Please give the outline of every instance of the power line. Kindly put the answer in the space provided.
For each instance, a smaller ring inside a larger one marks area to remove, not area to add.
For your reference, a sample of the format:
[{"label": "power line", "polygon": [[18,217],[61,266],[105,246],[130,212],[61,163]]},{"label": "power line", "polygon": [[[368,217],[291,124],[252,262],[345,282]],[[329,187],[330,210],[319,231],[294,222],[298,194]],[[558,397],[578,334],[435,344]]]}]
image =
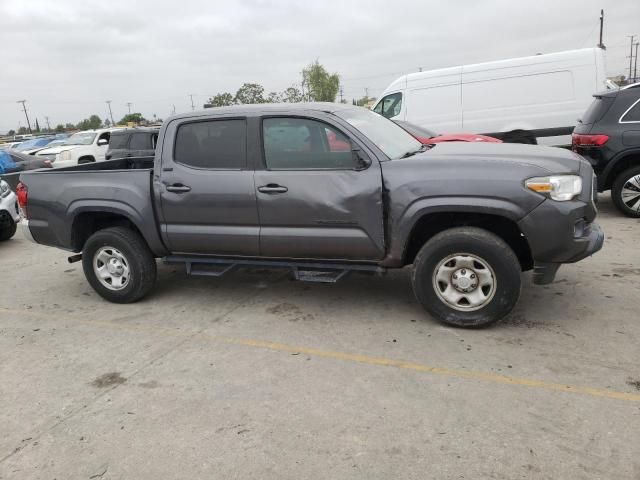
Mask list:
[{"label": "power line", "polygon": [[26,100],[20,100],[15,103],[22,103],[23,110],[27,121],[29,133],[32,133],[32,131],[29,119],[27,112],[26,105]]},{"label": "power line", "polygon": [[634,42],[636,35],[628,35],[628,38],[630,38],[630,46],[629,67],[629,73],[628,77],[629,81],[630,81],[632,74],[633,54],[633,50]]},{"label": "power line", "polygon": [[108,105],[108,108],[112,125],[115,125],[115,123],[112,112],[111,105],[111,100],[108,100],[104,102]]}]

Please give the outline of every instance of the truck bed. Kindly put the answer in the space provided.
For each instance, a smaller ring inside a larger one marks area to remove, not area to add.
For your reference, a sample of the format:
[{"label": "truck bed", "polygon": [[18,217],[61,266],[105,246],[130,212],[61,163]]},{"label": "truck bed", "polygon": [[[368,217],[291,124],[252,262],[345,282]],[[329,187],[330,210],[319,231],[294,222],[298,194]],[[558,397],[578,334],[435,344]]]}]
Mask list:
[{"label": "truck bed", "polygon": [[78,251],[82,248],[79,243],[82,233],[80,225],[87,225],[91,222],[99,222],[105,216],[124,212],[126,217],[140,228],[140,232],[145,238],[154,252],[164,252],[164,247],[161,242],[155,216],[152,185],[153,157],[141,157],[112,160],[56,169],[47,169],[24,172],[20,175],[20,181],[25,184],[28,190],[28,219],[29,229],[36,242],[54,246],[71,251]]}]

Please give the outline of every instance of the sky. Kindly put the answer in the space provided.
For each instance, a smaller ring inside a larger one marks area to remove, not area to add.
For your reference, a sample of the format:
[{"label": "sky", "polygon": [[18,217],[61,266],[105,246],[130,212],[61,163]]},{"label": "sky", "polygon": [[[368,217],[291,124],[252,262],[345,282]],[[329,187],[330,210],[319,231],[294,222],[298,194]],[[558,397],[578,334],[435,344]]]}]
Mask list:
[{"label": "sky", "polygon": [[245,82],[263,84],[266,92],[279,91],[300,82],[300,70],[317,58],[331,73],[339,73],[345,99],[379,95],[392,80],[408,72],[594,46],[598,43],[598,18],[601,7],[605,10],[604,38],[608,75],[628,72],[629,34],[640,35],[640,0],[482,0],[416,1],[394,0],[339,1],[193,0],[170,1],[160,0],[0,0],[0,24],[2,43],[0,75],[0,133],[27,124],[18,101],[25,99],[32,124],[37,117],[42,128],[47,115],[52,127],[60,123],[75,123],[94,114],[107,119],[109,99],[116,121],[129,111],[126,102],[132,102],[132,112],[140,112],[147,118],[166,118],[174,109],[178,113],[191,110],[191,94],[197,109],[217,92],[234,92]]}]

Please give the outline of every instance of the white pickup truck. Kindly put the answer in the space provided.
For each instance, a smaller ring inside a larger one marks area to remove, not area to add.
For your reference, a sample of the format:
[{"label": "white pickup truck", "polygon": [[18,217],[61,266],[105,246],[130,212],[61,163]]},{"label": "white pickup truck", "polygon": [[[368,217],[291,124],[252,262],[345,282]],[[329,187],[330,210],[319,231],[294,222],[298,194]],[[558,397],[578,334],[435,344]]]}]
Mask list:
[{"label": "white pickup truck", "polygon": [[76,133],[69,137],[63,144],[50,148],[46,148],[37,152],[36,156],[43,157],[51,162],[54,167],[65,167],[79,165],[77,164],[91,163],[105,160],[105,154],[107,150],[111,133],[118,129],[100,129],[98,130],[87,130]]}]

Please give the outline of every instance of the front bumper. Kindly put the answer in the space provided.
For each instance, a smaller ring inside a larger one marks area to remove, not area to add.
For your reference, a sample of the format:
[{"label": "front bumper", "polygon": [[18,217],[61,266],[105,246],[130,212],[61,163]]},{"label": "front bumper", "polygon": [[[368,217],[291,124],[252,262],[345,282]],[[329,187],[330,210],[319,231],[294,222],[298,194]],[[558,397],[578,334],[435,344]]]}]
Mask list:
[{"label": "front bumper", "polygon": [[552,283],[557,272],[562,263],[572,263],[583,259],[597,252],[602,248],[604,241],[604,233],[602,229],[598,224],[591,223],[589,232],[584,239],[586,242],[580,241],[580,251],[573,257],[563,262],[550,262],[538,261],[534,262],[533,281],[535,284],[542,285]]}]

